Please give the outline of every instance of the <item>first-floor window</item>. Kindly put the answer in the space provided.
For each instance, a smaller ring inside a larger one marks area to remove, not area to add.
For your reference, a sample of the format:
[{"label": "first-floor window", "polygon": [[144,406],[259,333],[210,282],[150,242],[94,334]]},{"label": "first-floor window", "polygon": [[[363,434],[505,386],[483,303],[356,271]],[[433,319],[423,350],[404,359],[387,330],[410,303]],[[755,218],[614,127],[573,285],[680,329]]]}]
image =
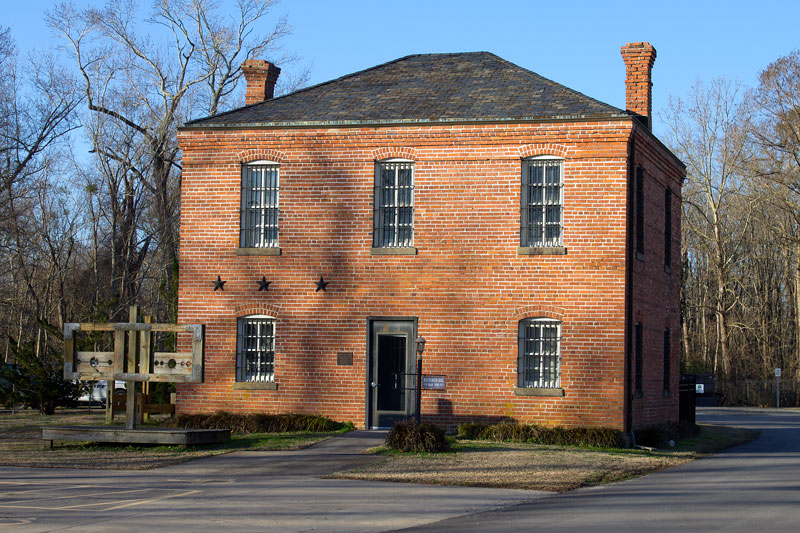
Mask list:
[{"label": "first-floor window", "polygon": [[560,321],[543,318],[533,318],[520,321],[519,326],[519,342],[518,383],[519,387],[560,388],[560,353],[561,325]]},{"label": "first-floor window", "polygon": [[237,325],[237,352],[236,381],[243,382],[274,382],[274,374],[275,319],[261,315],[252,315],[238,318]]},{"label": "first-floor window", "polygon": [[636,323],[634,335],[635,362],[634,377],[635,381],[634,386],[634,393],[637,397],[641,397],[643,393],[643,328],[641,323]]},{"label": "first-floor window", "polygon": [[663,387],[665,395],[670,393],[670,377],[671,339],[670,329],[666,328],[664,331],[663,344]]}]

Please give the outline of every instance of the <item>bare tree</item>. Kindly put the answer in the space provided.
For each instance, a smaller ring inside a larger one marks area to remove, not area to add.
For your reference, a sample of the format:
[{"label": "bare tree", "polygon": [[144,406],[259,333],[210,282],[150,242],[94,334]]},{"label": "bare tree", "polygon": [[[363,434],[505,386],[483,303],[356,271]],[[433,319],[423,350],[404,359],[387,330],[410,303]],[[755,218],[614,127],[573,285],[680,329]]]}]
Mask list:
[{"label": "bare tree", "polygon": [[683,191],[684,225],[687,242],[694,243],[693,258],[712,275],[714,290],[710,296],[716,327],[716,343],[713,370],[730,377],[732,368],[730,344],[730,317],[735,301],[737,278],[735,267],[742,251],[743,239],[750,221],[754,205],[740,201],[746,182],[743,178],[744,165],[747,159],[745,136],[743,132],[746,116],[737,87],[724,79],[716,79],[706,86],[699,82],[694,85],[687,100],[670,100],[665,116],[671,132],[670,144],[687,165],[687,184]]},{"label": "bare tree", "polygon": [[[60,143],[75,126],[73,111],[80,102],[80,97],[71,78],[48,56],[32,57],[24,69],[20,67],[9,31],[0,29],[0,196],[0,261],[7,267],[3,274],[13,284],[3,290],[1,302],[5,309],[6,334],[21,344],[24,334],[33,339],[37,354],[42,346],[42,325],[51,324],[53,317],[63,312],[63,285],[58,284],[65,279],[48,270],[54,259],[62,263],[66,260],[63,246],[70,241],[72,234],[47,230],[50,250],[42,250],[40,237],[44,236],[42,220],[35,217],[45,212],[43,190],[47,199],[52,198],[48,185],[61,160],[57,149]],[[11,329],[13,320],[15,331]]]},{"label": "bare tree", "polygon": [[[121,229],[127,248],[121,257],[133,263],[119,268],[130,277],[124,299],[136,299],[135,277],[149,254],[151,263],[157,263],[159,278],[166,294],[174,295],[176,283],[181,156],[176,139],[176,128],[192,115],[212,114],[231,104],[241,75],[239,64],[247,58],[278,53],[278,41],[290,31],[285,19],[279,19],[265,35],[258,32],[274,0],[238,0],[236,15],[228,16],[214,0],[155,0],[150,18],[144,21],[137,20],[137,1],[118,0],[107,3],[103,8],[78,9],[68,3],[62,3],[47,14],[47,24],[65,38],[83,82],[95,152],[105,175],[114,170],[131,190],[143,186],[148,198],[137,209],[146,209],[147,216],[129,211],[115,222],[137,223],[152,220],[152,235],[136,237],[141,226]],[[176,303],[170,295],[163,315],[174,318]],[[109,137],[107,133],[114,130],[118,133]]]},{"label": "bare tree", "polygon": [[783,211],[788,215],[788,220],[778,228],[780,236],[794,247],[794,264],[791,271],[794,293],[793,307],[795,339],[795,365],[800,368],[800,51],[795,51],[771,63],[760,75],[760,84],[753,94],[754,116],[751,134],[754,143],[760,150],[755,172],[759,177],[767,179],[777,187],[771,194],[772,204]]}]

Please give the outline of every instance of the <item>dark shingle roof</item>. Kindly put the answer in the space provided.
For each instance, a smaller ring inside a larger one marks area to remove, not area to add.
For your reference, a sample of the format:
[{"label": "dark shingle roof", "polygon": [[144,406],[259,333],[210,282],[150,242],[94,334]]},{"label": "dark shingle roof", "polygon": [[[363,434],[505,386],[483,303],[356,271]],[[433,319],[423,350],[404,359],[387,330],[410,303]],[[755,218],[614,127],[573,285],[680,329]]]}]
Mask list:
[{"label": "dark shingle roof", "polygon": [[508,120],[625,116],[626,112],[563,86],[487,52],[412,55],[273,99],[209,117],[187,122],[186,127],[213,127],[406,123],[425,122],[462,122]]}]

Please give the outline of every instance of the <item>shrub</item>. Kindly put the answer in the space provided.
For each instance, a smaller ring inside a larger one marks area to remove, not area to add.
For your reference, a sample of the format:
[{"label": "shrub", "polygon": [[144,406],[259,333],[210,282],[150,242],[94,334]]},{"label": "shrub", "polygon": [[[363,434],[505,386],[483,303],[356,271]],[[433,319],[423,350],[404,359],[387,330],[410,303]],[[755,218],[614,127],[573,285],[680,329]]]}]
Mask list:
[{"label": "shrub", "polygon": [[409,419],[395,424],[388,433],[385,442],[387,447],[405,452],[440,452],[450,450],[450,444],[446,437],[443,429],[431,423],[425,422],[419,424],[413,419]]},{"label": "shrub", "polygon": [[578,427],[577,428],[551,427],[535,425],[524,425],[507,422],[502,422],[494,425],[474,423],[464,423],[458,426],[458,436],[463,438],[477,440],[489,440],[523,442],[551,445],[566,445],[604,447],[626,447],[625,435],[621,432],[610,428]]},{"label": "shrub", "polygon": [[17,346],[13,340],[9,339],[8,346],[16,360],[16,366],[11,366],[4,364],[0,366],[0,402],[9,408],[13,404],[21,403],[46,415],[52,415],[58,406],[74,406],[85,387],[79,382],[65,381],[63,377],[63,360],[59,354],[51,349],[44,349],[37,355],[32,342]]},{"label": "shrub", "polygon": [[222,411],[218,411],[214,413],[190,414],[180,414],[167,423],[171,427],[198,429],[229,429],[235,433],[275,433],[297,431],[320,432],[328,432],[354,428],[352,423],[337,422],[323,416],[306,414],[263,414],[259,413],[239,414]]},{"label": "shrub", "polygon": [[671,440],[676,442],[695,435],[700,431],[697,425],[685,423],[673,423],[646,427],[635,431],[636,444],[640,445],[658,448],[667,448]]}]

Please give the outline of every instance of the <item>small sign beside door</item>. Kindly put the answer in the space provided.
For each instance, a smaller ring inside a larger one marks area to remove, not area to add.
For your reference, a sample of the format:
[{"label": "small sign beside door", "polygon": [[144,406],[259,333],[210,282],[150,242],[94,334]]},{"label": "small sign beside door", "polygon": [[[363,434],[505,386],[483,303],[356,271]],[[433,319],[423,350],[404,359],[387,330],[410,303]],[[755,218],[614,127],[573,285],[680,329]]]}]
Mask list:
[{"label": "small sign beside door", "polygon": [[422,380],[422,388],[429,390],[442,390],[446,389],[446,381],[445,376],[441,375],[437,376],[431,375],[423,375]]},{"label": "small sign beside door", "polygon": [[696,384],[696,394],[704,394],[704,384]]}]

